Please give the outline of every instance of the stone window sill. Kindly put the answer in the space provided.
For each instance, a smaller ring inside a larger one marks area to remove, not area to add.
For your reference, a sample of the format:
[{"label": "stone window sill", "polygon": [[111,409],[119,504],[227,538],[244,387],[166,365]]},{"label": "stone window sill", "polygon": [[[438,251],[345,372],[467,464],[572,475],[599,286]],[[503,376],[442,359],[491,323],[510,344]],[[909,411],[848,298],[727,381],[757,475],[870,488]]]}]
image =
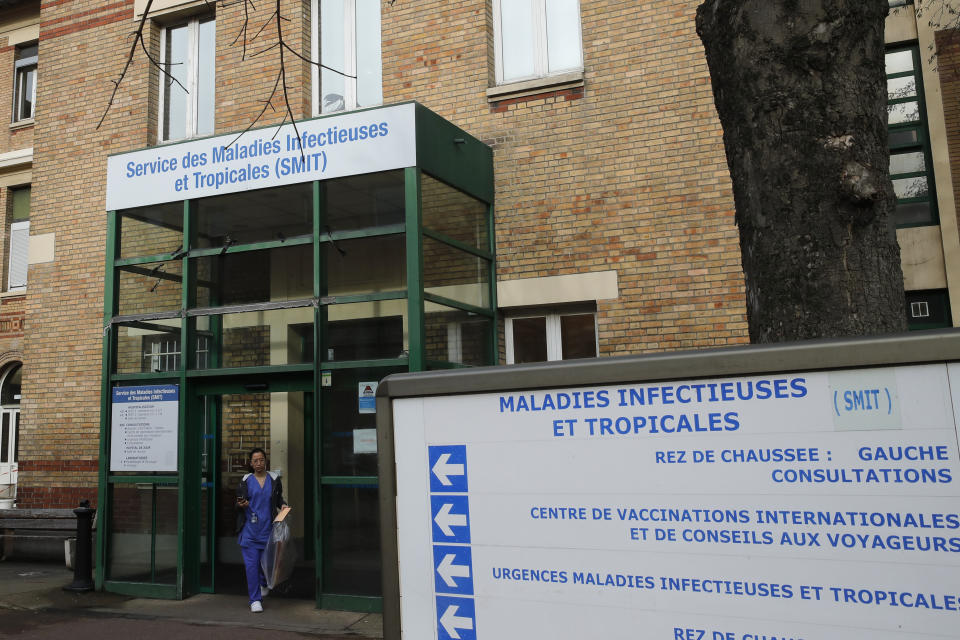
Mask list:
[{"label": "stone window sill", "polygon": [[11,130],[15,130],[19,129],[34,126],[35,122],[33,118],[13,122],[9,125]]},{"label": "stone window sill", "polygon": [[584,75],[582,71],[562,74],[501,85],[487,89],[486,94],[488,102],[495,102],[577,87],[584,86]]}]

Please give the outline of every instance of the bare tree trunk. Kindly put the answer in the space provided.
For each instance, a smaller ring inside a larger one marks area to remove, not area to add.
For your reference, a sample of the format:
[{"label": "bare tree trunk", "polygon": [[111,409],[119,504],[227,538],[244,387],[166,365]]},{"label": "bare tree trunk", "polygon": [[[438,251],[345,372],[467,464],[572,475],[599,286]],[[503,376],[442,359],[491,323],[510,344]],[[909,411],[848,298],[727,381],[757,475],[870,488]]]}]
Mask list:
[{"label": "bare tree trunk", "polygon": [[750,336],[753,342],[775,342],[821,337],[881,334],[906,330],[903,280],[893,220],[894,198],[889,176],[884,58],[884,23],[889,0],[706,0],[697,11],[697,29],[705,47],[733,185],[746,285]]}]

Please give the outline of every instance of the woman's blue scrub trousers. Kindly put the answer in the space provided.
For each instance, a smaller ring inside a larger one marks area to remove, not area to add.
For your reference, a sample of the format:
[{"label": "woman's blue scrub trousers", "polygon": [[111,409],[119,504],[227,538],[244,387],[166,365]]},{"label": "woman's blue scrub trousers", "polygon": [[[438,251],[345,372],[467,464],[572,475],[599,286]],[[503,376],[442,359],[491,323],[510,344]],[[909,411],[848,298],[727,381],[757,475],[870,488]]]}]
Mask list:
[{"label": "woman's blue scrub trousers", "polygon": [[250,603],[262,600],[260,586],[267,587],[267,582],[261,566],[261,559],[265,547],[245,546],[240,547],[245,567],[249,599]]}]

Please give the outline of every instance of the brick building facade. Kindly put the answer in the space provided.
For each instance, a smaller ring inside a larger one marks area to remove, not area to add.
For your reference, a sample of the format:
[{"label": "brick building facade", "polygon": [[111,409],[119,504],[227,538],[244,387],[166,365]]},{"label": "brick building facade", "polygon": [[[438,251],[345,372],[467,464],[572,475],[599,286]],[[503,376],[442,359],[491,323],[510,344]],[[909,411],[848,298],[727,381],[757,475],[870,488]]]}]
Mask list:
[{"label": "brick building facade", "polygon": [[[746,344],[744,292],[731,188],[707,68],[693,20],[699,0],[661,4],[604,0],[557,3],[566,13],[548,21],[543,2],[532,1],[526,34],[499,0],[366,1],[282,0],[286,71],[283,80],[294,118],[305,119],[345,108],[416,101],[489,146],[493,153],[497,310],[496,353],[508,363],[586,354],[606,356]],[[181,35],[194,47],[184,68],[172,71],[195,91],[185,100],[141,53],[136,54],[113,101],[111,84],[119,77],[145,2],[76,0],[0,1],[0,81],[13,88],[13,99],[0,104],[0,118],[10,109],[10,126],[0,133],[0,208],[7,216],[1,232],[4,293],[0,294],[0,368],[23,362],[17,503],[22,507],[74,507],[81,498],[97,502],[100,485],[104,358],[115,357],[115,374],[141,374],[161,351],[146,352],[140,332],[116,335],[116,354],[103,355],[111,310],[104,311],[107,157],[193,137],[237,133],[249,126],[279,125],[288,115],[280,94],[264,109],[280,70],[272,3],[210,5],[202,1],[155,0],[144,32],[145,46],[157,60],[166,60]],[[907,287],[928,310],[940,299],[949,325],[960,320],[949,305],[960,303],[960,247],[952,187],[960,154],[950,151],[957,136],[956,81],[922,67],[930,170],[936,173],[937,219],[900,230]],[[119,281],[120,315],[134,315],[147,294],[154,310],[165,294],[177,309],[181,290],[166,288],[173,281],[146,267],[125,273]],[[29,185],[29,266],[27,287],[10,286],[14,194]],[[890,20],[891,46],[936,44],[954,60],[958,47],[917,22],[909,5]],[[339,21],[355,16],[354,45],[345,56],[325,45],[324,10]],[[469,280],[457,275],[461,264],[423,247],[433,287],[453,287]],[[140,255],[177,253],[163,238],[144,230]],[[25,78],[33,53],[36,114],[23,115]],[[296,55],[345,66],[346,78],[330,76]],[[424,332],[440,351],[449,335],[446,321]],[[465,363],[484,341],[472,333],[463,337]],[[260,340],[252,329],[232,335],[244,345]],[[256,41],[242,45],[245,20],[251,34],[265,25]],[[529,51],[511,51],[510,38],[531,42]],[[212,33],[211,57],[202,59],[204,33]],[[125,243],[136,236],[135,222],[125,222]],[[250,346],[242,356],[256,360],[259,349]],[[445,209],[440,195],[423,199]],[[178,277],[176,262],[163,273]],[[183,115],[170,105],[187,103]]]}]

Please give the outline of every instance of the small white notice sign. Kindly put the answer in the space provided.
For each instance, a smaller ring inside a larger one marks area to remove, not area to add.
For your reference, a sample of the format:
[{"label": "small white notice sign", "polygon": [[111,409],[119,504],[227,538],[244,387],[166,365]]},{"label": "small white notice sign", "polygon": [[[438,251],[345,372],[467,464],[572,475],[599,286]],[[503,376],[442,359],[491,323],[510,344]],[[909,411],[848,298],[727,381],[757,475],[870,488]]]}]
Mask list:
[{"label": "small white notice sign", "polygon": [[354,454],[373,454],[377,453],[376,429],[355,429],[353,432],[353,444]]},{"label": "small white notice sign", "polygon": [[114,472],[123,471],[150,472],[177,471],[179,389],[178,385],[148,385],[129,387],[117,387],[112,390],[112,409],[110,470]]}]

